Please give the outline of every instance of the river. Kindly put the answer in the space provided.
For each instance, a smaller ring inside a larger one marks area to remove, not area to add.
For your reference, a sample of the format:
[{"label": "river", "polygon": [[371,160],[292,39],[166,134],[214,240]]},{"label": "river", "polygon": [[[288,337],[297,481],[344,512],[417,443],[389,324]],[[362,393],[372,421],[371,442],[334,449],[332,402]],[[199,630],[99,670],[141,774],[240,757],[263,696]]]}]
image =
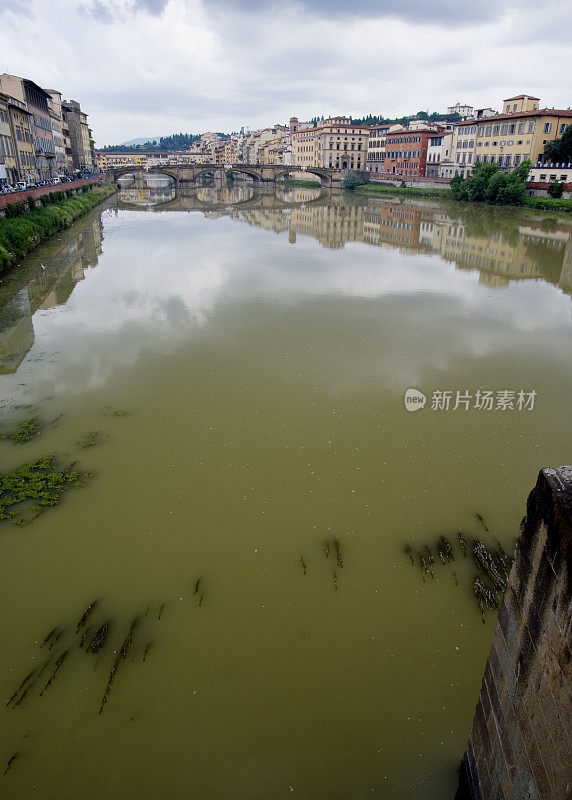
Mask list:
[{"label": "river", "polygon": [[[452,799],[495,624],[494,609],[481,614],[473,592],[474,564],[457,535],[511,552],[539,468],[570,463],[570,388],[572,384],[572,223],[521,211],[445,205],[433,199],[371,198],[287,187],[258,190],[249,184],[175,192],[171,185],[125,185],[119,194],[32,255],[0,283],[0,398],[3,434],[10,436],[24,420],[34,420],[30,441],[0,440],[3,473],[51,454],[58,469],[89,474],[38,515],[22,506],[19,526],[0,519],[2,592],[0,682],[3,699],[0,727],[1,794],[7,798],[263,800]],[[456,560],[441,563],[435,544],[446,536]],[[85,652],[97,630],[104,643]]]}]

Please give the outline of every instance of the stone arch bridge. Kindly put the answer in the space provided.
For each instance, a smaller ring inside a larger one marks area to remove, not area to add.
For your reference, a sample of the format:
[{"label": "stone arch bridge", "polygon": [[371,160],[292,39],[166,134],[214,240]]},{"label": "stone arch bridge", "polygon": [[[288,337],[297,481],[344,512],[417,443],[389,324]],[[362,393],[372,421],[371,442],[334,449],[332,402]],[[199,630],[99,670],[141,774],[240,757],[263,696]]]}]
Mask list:
[{"label": "stone arch bridge", "polygon": [[[339,188],[346,170],[322,167],[305,167],[286,165],[255,165],[237,164],[232,166],[233,172],[250,177],[255,184],[264,183],[271,183],[285,179],[294,172],[307,174],[310,181],[314,176],[320,179],[322,187],[329,188]],[[199,185],[203,177],[210,176],[225,178],[225,166],[218,164],[195,164],[178,166],[159,166],[150,168],[146,170],[140,167],[132,166],[111,169],[106,172],[105,183],[115,183],[122,175],[132,174],[136,179],[151,174],[164,175],[172,178],[175,184]]]}]

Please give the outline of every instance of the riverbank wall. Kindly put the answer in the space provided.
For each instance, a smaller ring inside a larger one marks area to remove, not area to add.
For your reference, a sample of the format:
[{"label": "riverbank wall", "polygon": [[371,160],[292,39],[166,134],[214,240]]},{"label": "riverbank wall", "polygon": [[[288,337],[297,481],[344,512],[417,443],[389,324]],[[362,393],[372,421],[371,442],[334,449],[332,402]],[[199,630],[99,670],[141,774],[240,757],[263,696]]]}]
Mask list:
[{"label": "riverbank wall", "polygon": [[5,215],[5,208],[9,205],[20,203],[26,203],[31,196],[36,202],[36,206],[40,204],[40,199],[43,195],[73,191],[82,191],[82,187],[88,185],[101,184],[101,177],[97,177],[67,182],[60,184],[29,189],[0,195],[0,219]]},{"label": "riverbank wall", "polygon": [[496,631],[486,666],[471,733],[463,760],[456,800],[569,800],[572,796],[572,466],[541,470],[535,487],[529,496],[507,589],[499,613]]},{"label": "riverbank wall", "polygon": [[43,207],[31,209],[28,203],[22,203],[17,216],[0,219],[0,274],[16,265],[21,258],[60,231],[70,227],[74,221],[84,215],[94,207],[106,199],[117,190],[117,186],[97,186],[90,191],[81,191],[61,200],[53,195]]}]

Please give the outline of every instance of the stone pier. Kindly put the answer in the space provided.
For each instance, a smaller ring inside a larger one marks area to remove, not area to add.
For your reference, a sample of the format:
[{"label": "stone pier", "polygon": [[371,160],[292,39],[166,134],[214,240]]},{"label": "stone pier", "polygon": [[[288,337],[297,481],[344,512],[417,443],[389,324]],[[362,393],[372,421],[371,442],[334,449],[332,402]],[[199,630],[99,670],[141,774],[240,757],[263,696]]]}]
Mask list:
[{"label": "stone pier", "polygon": [[535,487],[529,496],[507,590],[499,612],[498,622],[486,667],[470,736],[461,769],[457,800],[572,800],[572,466],[541,470]]}]

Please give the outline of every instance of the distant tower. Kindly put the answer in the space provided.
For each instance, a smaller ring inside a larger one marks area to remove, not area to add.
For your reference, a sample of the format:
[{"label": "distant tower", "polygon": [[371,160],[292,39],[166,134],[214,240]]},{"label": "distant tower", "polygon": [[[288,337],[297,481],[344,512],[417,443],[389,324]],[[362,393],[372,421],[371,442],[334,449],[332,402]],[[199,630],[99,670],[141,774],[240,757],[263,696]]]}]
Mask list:
[{"label": "distant tower", "polygon": [[290,124],[290,133],[294,133],[298,131],[298,125],[299,121],[297,117],[292,117],[289,122]]}]

